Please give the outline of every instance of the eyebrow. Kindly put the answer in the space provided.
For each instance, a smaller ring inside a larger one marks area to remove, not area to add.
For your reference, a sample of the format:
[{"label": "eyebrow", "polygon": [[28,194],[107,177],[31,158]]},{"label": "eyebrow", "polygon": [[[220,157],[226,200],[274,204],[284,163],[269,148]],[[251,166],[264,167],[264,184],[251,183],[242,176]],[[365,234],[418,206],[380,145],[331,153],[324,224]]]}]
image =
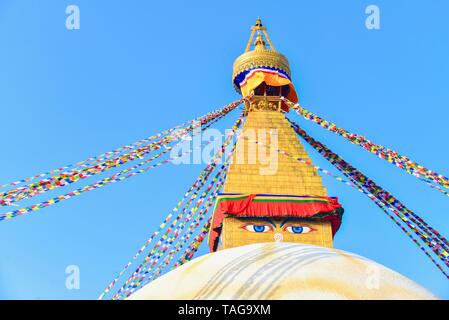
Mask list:
[{"label": "eyebrow", "polygon": [[272,220],[267,217],[263,217],[263,220],[265,220],[271,224],[275,227],[276,227],[276,225]]},{"label": "eyebrow", "polygon": [[281,224],[280,227],[282,227],[290,220],[292,219],[290,218],[285,219]]}]

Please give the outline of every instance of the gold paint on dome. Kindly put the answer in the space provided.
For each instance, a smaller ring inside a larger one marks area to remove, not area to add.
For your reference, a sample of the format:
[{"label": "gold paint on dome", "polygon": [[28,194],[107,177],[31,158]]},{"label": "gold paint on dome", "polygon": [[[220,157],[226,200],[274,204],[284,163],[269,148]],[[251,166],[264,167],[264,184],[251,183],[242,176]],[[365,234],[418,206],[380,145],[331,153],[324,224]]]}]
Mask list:
[{"label": "gold paint on dome", "polygon": [[[251,27],[252,32],[244,53],[237,58],[234,63],[232,76],[234,86],[237,92],[240,92],[239,88],[234,84],[234,80],[236,76],[245,71],[260,67],[269,67],[278,69],[284,71],[291,78],[291,73],[288,59],[280,53],[276,51],[269,37],[265,26],[263,26],[260,18],[258,18],[255,25]],[[254,44],[254,50],[251,51],[251,44],[256,34],[257,34]],[[270,46],[267,49],[266,43]]]}]

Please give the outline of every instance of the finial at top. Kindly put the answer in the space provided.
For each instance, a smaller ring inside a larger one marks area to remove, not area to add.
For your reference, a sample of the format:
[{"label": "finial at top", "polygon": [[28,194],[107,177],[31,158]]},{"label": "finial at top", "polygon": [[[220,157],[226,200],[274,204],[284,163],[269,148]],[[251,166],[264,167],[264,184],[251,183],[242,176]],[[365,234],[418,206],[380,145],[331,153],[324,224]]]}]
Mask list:
[{"label": "finial at top", "polygon": [[[291,101],[297,102],[297,94],[291,82],[291,75],[289,63],[287,58],[279,52],[276,51],[269,37],[265,26],[263,25],[260,17],[257,17],[255,25],[251,25],[251,34],[244,53],[239,56],[235,61],[233,67],[232,81],[235,89],[242,94],[246,96],[252,86],[246,83],[245,79],[258,72],[272,75],[276,73],[283,85],[290,85],[290,90],[287,98]],[[273,85],[279,87],[279,83]],[[253,69],[255,73],[250,73]]]},{"label": "finial at top", "polygon": [[250,28],[252,31],[250,37],[246,47],[245,52],[249,52],[251,49],[251,45],[254,37],[257,33],[257,37],[254,43],[255,47],[259,49],[261,48],[260,44],[264,43],[263,44],[263,48],[265,49],[265,44],[268,43],[269,45],[269,50],[274,51],[276,51],[268,35],[266,27],[264,26],[263,25],[260,17],[259,16],[256,20],[256,24]]},{"label": "finial at top", "polygon": [[261,34],[259,33],[254,43],[255,47],[255,50],[260,49],[265,49],[265,46],[266,44]]},{"label": "finial at top", "polygon": [[260,17],[259,16],[256,20],[256,24],[252,26],[251,25],[251,29],[252,31],[261,30],[266,30],[266,27],[263,26],[262,21]]}]

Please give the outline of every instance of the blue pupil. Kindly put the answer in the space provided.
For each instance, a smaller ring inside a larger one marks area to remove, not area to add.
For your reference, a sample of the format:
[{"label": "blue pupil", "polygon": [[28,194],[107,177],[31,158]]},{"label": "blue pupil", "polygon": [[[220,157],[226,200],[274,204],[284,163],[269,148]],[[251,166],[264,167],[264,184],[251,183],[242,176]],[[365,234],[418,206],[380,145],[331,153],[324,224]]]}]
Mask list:
[{"label": "blue pupil", "polygon": [[265,228],[265,226],[261,225],[254,225],[253,227],[255,232],[263,232]]},{"label": "blue pupil", "polygon": [[292,229],[293,232],[296,233],[302,233],[303,231],[303,227],[301,226],[293,226]]}]

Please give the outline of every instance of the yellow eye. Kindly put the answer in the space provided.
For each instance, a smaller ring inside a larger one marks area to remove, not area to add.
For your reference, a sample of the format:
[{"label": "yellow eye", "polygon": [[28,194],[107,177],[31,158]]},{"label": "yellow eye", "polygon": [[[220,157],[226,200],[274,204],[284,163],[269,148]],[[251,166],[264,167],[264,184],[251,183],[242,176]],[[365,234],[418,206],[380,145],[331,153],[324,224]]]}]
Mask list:
[{"label": "yellow eye", "polygon": [[285,230],[291,233],[296,234],[303,234],[308,233],[315,230],[307,226],[288,226],[283,230]]},{"label": "yellow eye", "polygon": [[264,233],[272,230],[272,227],[269,225],[261,225],[253,224],[249,224],[242,227],[242,228],[248,231],[258,233]]}]

